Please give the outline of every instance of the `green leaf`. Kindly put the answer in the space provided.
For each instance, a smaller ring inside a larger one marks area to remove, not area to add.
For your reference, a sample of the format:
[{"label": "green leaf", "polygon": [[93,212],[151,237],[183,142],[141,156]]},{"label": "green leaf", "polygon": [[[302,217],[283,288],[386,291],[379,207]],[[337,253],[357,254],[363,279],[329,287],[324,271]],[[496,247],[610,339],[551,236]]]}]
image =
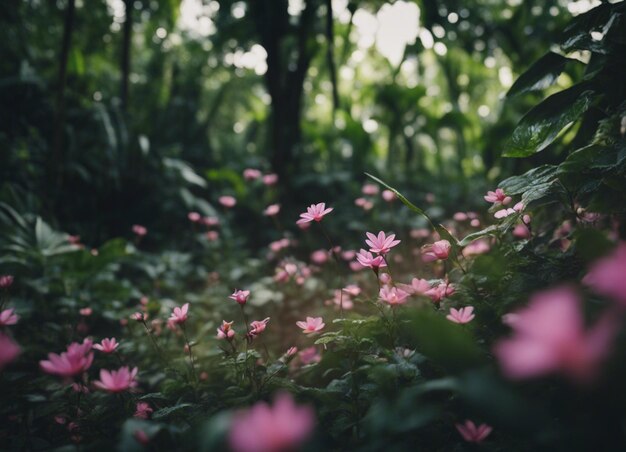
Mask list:
[{"label": "green leaf", "polygon": [[579,62],[576,60],[572,60],[556,53],[552,52],[548,52],[533,64],[519,77],[507,93],[507,97],[513,97],[526,92],[544,89],[553,84],[564,69],[567,62]]},{"label": "green leaf", "polygon": [[193,406],[193,404],[189,403],[183,403],[170,407],[166,407],[158,410],[153,413],[152,418],[156,420],[157,419],[165,418],[185,408]]},{"label": "green leaf", "polygon": [[592,102],[597,96],[593,91],[589,90],[582,91],[584,87],[579,84],[549,97],[526,114],[519,122],[505,146],[503,157],[526,157],[541,151],[551,144],[564,128],[578,119],[590,106]]}]

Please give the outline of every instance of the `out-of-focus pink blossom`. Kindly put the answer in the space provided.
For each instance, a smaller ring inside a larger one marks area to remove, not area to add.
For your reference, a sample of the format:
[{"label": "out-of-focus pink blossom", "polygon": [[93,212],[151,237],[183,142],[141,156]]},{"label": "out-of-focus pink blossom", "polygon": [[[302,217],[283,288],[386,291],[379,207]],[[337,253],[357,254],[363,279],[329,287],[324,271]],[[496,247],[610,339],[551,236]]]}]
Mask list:
[{"label": "out-of-focus pink blossom", "polygon": [[356,257],[359,264],[363,266],[363,267],[367,267],[371,268],[376,271],[382,267],[386,267],[387,265],[383,256],[378,256],[374,257],[372,253],[363,249],[361,249]]},{"label": "out-of-focus pink blossom", "polygon": [[279,178],[277,174],[271,173],[263,176],[263,181],[264,185],[268,186],[272,186],[276,184],[277,184]]},{"label": "out-of-focus pink blossom", "polygon": [[232,196],[226,195],[218,197],[218,202],[223,206],[227,208],[231,208],[235,206],[237,202],[236,198]]},{"label": "out-of-focus pink blossom", "polygon": [[138,371],[137,367],[130,369],[126,366],[110,371],[103,369],[100,370],[100,380],[93,381],[94,386],[102,390],[113,393],[119,393],[133,388],[137,386],[137,382],[135,379]]},{"label": "out-of-focus pink blossom", "polygon": [[380,289],[379,294],[379,298],[391,306],[395,306],[405,304],[409,294],[403,290],[395,287],[390,287],[385,285]]},{"label": "out-of-focus pink blossom", "polygon": [[0,372],[8,364],[15,360],[19,355],[21,351],[20,347],[8,336],[1,332],[0,333]]},{"label": "out-of-focus pink blossom", "polygon": [[201,222],[202,218],[202,217],[200,214],[200,213],[192,211],[193,212],[189,212],[187,216],[189,221],[196,223]]},{"label": "out-of-focus pink blossom", "polygon": [[382,193],[382,197],[384,201],[389,202],[393,202],[397,197],[395,193],[393,191],[389,190],[384,190]]},{"label": "out-of-focus pink blossom", "polygon": [[496,211],[493,216],[497,219],[501,219],[509,216],[516,213],[515,209],[510,208],[507,208]]},{"label": "out-of-focus pink blossom", "polygon": [[222,325],[217,329],[217,338],[220,339],[225,339],[230,340],[234,337],[235,333],[235,332],[232,328],[233,321],[230,322],[222,321]]},{"label": "out-of-focus pink blossom", "polygon": [[12,275],[1,275],[0,278],[0,288],[5,289],[9,287],[13,284],[14,278]]},{"label": "out-of-focus pink blossom", "polygon": [[306,317],[306,321],[300,321],[296,322],[296,325],[303,330],[303,333],[308,334],[315,333],[320,331],[324,328],[325,324],[323,322],[323,317],[317,317],[315,318],[311,317]]},{"label": "out-of-focus pink blossom", "polygon": [[259,402],[249,409],[238,413],[234,416],[228,435],[230,447],[234,452],[279,452],[291,450],[298,450],[302,444],[312,433],[315,426],[315,415],[313,409],[308,406],[297,406],[289,393],[281,393],[275,397],[273,407],[264,402]]},{"label": "out-of-focus pink blossom", "polygon": [[320,203],[316,204],[313,204],[307,208],[307,212],[300,214],[300,219],[295,224],[301,224],[308,223],[313,221],[320,222],[324,216],[333,211],[333,208],[326,208],[325,203]]},{"label": "out-of-focus pink blossom", "polygon": [[473,313],[474,308],[472,306],[468,306],[459,309],[451,308],[449,314],[445,317],[449,320],[455,323],[464,324],[468,323],[476,317]]},{"label": "out-of-focus pink blossom", "polygon": [[135,312],[129,317],[132,317],[130,318],[139,322],[144,322],[148,319],[148,315],[144,313],[140,312]]},{"label": "out-of-focus pink blossom", "polygon": [[387,236],[384,231],[380,231],[377,236],[372,233],[366,232],[367,240],[366,238],[366,243],[370,248],[371,252],[383,255],[388,253],[391,249],[399,244],[401,240],[395,240],[395,234],[391,234]]},{"label": "out-of-focus pink blossom", "polygon": [[417,229],[411,229],[410,234],[411,238],[418,239],[422,239],[426,238],[430,236],[430,230],[425,228],[421,228]]},{"label": "out-of-focus pink blossom", "polygon": [[188,318],[189,303],[185,303],[182,307],[174,307],[173,311],[168,321],[174,324],[184,324]]},{"label": "out-of-focus pink blossom", "polygon": [[626,306],[626,242],[620,242],[613,252],[595,262],[583,280],[584,284],[590,287],[597,293],[611,298]]},{"label": "out-of-focus pink blossom", "polygon": [[4,310],[0,312],[0,327],[3,326],[14,325],[18,322],[19,318],[19,316],[14,312],[14,308],[10,308]]},{"label": "out-of-focus pink blossom", "polygon": [[79,246],[81,237],[78,235],[68,235],[67,240],[70,244]]},{"label": "out-of-focus pink blossom", "polygon": [[453,219],[456,221],[460,222],[465,221],[468,219],[468,215],[464,212],[457,212],[453,215]]},{"label": "out-of-focus pink blossom", "polygon": [[482,424],[477,427],[471,420],[467,420],[462,424],[456,424],[456,428],[461,435],[465,441],[472,443],[480,443],[486,439],[492,431],[492,427],[486,424]]},{"label": "out-of-focus pink blossom", "polygon": [[483,238],[475,241],[466,246],[463,250],[462,253],[464,257],[469,257],[477,255],[484,254],[490,251],[491,246],[488,240]]},{"label": "out-of-focus pink blossom", "polygon": [[72,384],[72,388],[74,392],[84,394],[89,394],[90,392],[89,388],[85,385],[81,383],[75,383],[77,382],[73,383]]},{"label": "out-of-focus pink blossom", "polygon": [[332,299],[326,301],[325,305],[333,305],[340,309],[347,310],[351,310],[354,306],[353,302],[350,295],[339,290],[335,290],[334,295]]},{"label": "out-of-focus pink blossom", "polygon": [[480,220],[476,218],[471,220],[470,225],[473,227],[479,227],[481,225]]},{"label": "out-of-focus pink blossom", "polygon": [[219,226],[220,224],[220,219],[216,217],[212,217],[211,216],[207,217],[203,217],[201,221],[205,226],[210,227]]},{"label": "out-of-focus pink blossom", "polygon": [[341,253],[341,258],[346,261],[350,261],[356,258],[356,251],[352,250],[346,250]]},{"label": "out-of-focus pink blossom", "polygon": [[107,354],[112,353],[116,350],[119,345],[115,338],[106,338],[102,340],[100,344],[95,344],[94,343],[93,348]]},{"label": "out-of-focus pink blossom", "polygon": [[423,294],[430,297],[433,302],[438,303],[444,298],[453,295],[455,292],[455,287],[451,284],[444,282],[430,289]]},{"label": "out-of-focus pink blossom", "polygon": [[206,237],[209,242],[214,242],[218,240],[219,238],[219,232],[217,231],[209,231],[207,232],[206,233]]},{"label": "out-of-focus pink blossom", "polygon": [[80,315],[83,316],[88,317],[86,316],[91,316],[93,312],[92,308],[88,307],[84,308],[81,308],[79,311]]},{"label": "out-of-focus pink blossom", "polygon": [[261,178],[262,174],[260,170],[252,168],[248,168],[243,171],[243,175],[244,179],[248,181],[255,180]]},{"label": "out-of-focus pink blossom", "polygon": [[488,191],[487,195],[484,196],[485,201],[495,204],[499,204],[506,205],[513,201],[511,197],[506,195],[502,189],[498,188],[494,191]]},{"label": "out-of-focus pink blossom", "polygon": [[321,362],[321,356],[318,349],[314,346],[303,349],[299,354],[299,359],[302,364],[305,365]]},{"label": "out-of-focus pink blossom", "polygon": [[379,189],[378,185],[367,183],[369,184],[364,184],[362,188],[362,192],[364,195],[371,196],[377,195],[379,193]]},{"label": "out-of-focus pink blossom", "polygon": [[381,273],[379,276],[379,280],[381,284],[386,285],[391,283],[392,279],[389,273]]},{"label": "out-of-focus pink blossom", "polygon": [[250,327],[249,333],[248,334],[252,337],[254,337],[258,335],[265,330],[270,318],[268,317],[263,320],[259,321],[255,321],[251,322]]},{"label": "out-of-focus pink blossom", "polygon": [[362,271],[365,268],[359,261],[355,260],[356,261],[351,261],[349,264],[349,268],[354,272]]},{"label": "out-of-focus pink blossom", "polygon": [[144,402],[138,402],[136,405],[136,410],[134,414],[135,419],[136,418],[143,419],[148,419],[152,413],[153,409],[148,403]]},{"label": "out-of-focus pink blossom", "polygon": [[425,196],[426,203],[427,202],[431,204],[435,202],[436,198],[434,194],[432,193],[427,193]]},{"label": "out-of-focus pink blossom", "polygon": [[361,288],[355,284],[351,284],[342,289],[344,290],[343,291],[349,295],[354,297],[358,296],[361,292]]},{"label": "out-of-focus pink blossom", "polygon": [[138,442],[142,445],[145,446],[149,444],[150,440],[149,436],[143,430],[139,429],[138,429],[133,432],[133,436],[137,442]]},{"label": "out-of-focus pink blossom", "polygon": [[328,261],[329,257],[328,251],[323,249],[321,250],[317,250],[312,253],[310,258],[312,262],[318,265],[322,265]]},{"label": "out-of-focus pink blossom", "polygon": [[525,204],[521,201],[520,201],[513,206],[513,210],[516,212],[520,212],[524,210],[525,206]]},{"label": "out-of-focus pink blossom", "polygon": [[403,290],[411,295],[424,295],[427,291],[431,289],[431,286],[428,280],[424,279],[417,278],[413,278],[410,284],[400,284],[399,287]]},{"label": "out-of-focus pink blossom", "polygon": [[40,361],[40,367],[44,372],[66,378],[72,377],[81,374],[89,369],[92,363],[94,355],[91,351],[93,344],[91,340],[85,339],[82,344],[78,343],[73,343],[68,346],[67,351],[60,354],[48,353],[48,360],[44,360]]},{"label": "out-of-focus pink blossom", "polygon": [[561,373],[580,383],[587,382],[595,377],[602,362],[610,351],[611,343],[617,331],[617,323],[614,314],[606,312],[591,329],[585,329],[579,294],[571,286],[561,286],[532,295],[527,306],[506,318],[506,322],[513,330],[513,334],[510,338],[502,340],[495,345],[494,352],[498,359],[505,375],[512,379],[523,379],[557,373]]},{"label": "out-of-focus pink blossom", "polygon": [[422,248],[422,260],[425,262],[432,262],[438,260],[444,260],[448,258],[451,247],[450,241],[445,240],[440,240],[430,244],[424,245]]},{"label": "out-of-focus pink blossom", "polygon": [[132,232],[139,237],[142,237],[146,235],[147,233],[147,228],[141,225],[136,224],[132,226]]},{"label": "out-of-focus pink blossom", "polygon": [[525,224],[521,223],[515,226],[512,232],[513,236],[520,239],[528,239],[531,237],[531,233],[529,229]]},{"label": "out-of-focus pink blossom", "polygon": [[273,216],[277,215],[280,211],[281,206],[279,205],[281,204],[271,204],[263,212],[265,216]]},{"label": "out-of-focus pink blossom", "polygon": [[245,305],[250,295],[250,291],[248,290],[235,290],[232,295],[229,296],[229,298],[235,301],[239,304],[241,305]]},{"label": "out-of-focus pink blossom", "polygon": [[293,346],[289,348],[285,354],[287,357],[291,357],[295,355],[298,351],[298,348],[295,346]]},{"label": "out-of-focus pink blossom", "polygon": [[356,198],[354,202],[356,206],[362,207],[368,202],[366,198]]}]

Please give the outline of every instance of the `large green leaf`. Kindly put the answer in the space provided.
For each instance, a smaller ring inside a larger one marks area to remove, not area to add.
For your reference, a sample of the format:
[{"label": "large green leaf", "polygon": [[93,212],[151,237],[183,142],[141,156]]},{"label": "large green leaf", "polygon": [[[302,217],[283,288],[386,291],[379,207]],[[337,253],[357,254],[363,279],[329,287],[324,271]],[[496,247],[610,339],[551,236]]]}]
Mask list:
[{"label": "large green leaf", "polygon": [[596,95],[593,91],[584,89],[584,85],[577,85],[549,97],[530,111],[521,119],[509,140],[505,145],[503,156],[508,157],[526,157],[541,151],[551,144],[564,128],[578,119],[590,106]]},{"label": "large green leaf", "polygon": [[526,92],[544,89],[553,84],[564,69],[568,62],[577,62],[577,60],[572,60],[553,52],[549,52],[533,64],[519,77],[507,93],[507,97],[512,97]]}]

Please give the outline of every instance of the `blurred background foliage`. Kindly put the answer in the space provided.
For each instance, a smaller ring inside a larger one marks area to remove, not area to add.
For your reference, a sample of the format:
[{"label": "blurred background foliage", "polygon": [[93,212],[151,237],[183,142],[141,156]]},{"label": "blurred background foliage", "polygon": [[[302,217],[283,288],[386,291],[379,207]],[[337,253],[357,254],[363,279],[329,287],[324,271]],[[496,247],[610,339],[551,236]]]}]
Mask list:
[{"label": "blurred background foliage", "polygon": [[[406,189],[419,200],[432,191],[444,206],[472,205],[478,193],[505,176],[556,159],[566,137],[535,158],[522,161],[499,157],[514,123],[540,98],[535,94],[504,101],[504,95],[518,75],[541,57],[558,38],[570,18],[598,3],[583,1],[397,1],[297,0],[213,1],[191,0],[67,0],[49,1],[7,0],[0,7],[0,101],[0,177],[3,182],[36,198],[32,208],[93,244],[112,236],[129,234],[130,224],[142,223],[166,242],[177,222],[187,210],[209,210],[219,194],[246,195],[241,173],[248,166],[279,174],[278,196],[285,209],[328,198],[347,189],[356,194],[365,171],[384,174],[389,181]],[[581,72],[581,65],[570,64],[558,77],[555,89],[568,87]]]}]

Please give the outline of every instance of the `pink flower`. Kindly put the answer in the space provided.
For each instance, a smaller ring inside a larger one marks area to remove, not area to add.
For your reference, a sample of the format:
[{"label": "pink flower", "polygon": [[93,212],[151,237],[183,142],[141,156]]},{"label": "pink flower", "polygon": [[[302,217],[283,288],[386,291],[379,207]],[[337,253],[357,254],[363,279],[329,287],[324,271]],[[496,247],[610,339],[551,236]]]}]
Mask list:
[{"label": "pink flower", "polygon": [[148,445],[150,441],[150,439],[148,435],[142,430],[138,429],[133,432],[133,436],[137,442],[138,442],[144,446]]},{"label": "pink flower", "polygon": [[430,289],[423,294],[431,298],[433,302],[438,303],[444,298],[453,295],[455,292],[455,287],[451,284],[446,282],[438,284],[439,285]]},{"label": "pink flower", "polygon": [[451,247],[450,241],[445,240],[439,240],[432,244],[424,245],[422,248],[422,260],[425,262],[432,262],[440,259],[444,260],[448,258]]},{"label": "pink flower", "polygon": [[528,239],[531,237],[531,233],[529,229],[525,224],[521,223],[515,226],[512,232],[513,236],[520,239]]},{"label": "pink flower", "polygon": [[487,195],[484,196],[484,199],[488,202],[496,204],[501,204],[506,205],[513,201],[511,197],[506,195],[502,189],[498,188],[494,191],[488,191]]},{"label": "pink flower", "polygon": [[250,290],[235,290],[231,296],[228,297],[233,300],[235,300],[238,304],[242,305],[245,305],[248,299],[250,294]]},{"label": "pink flower", "polygon": [[379,193],[379,189],[378,185],[368,183],[363,185],[362,189],[362,193],[365,195],[372,196],[376,195]]},{"label": "pink flower", "polygon": [[237,199],[232,196],[221,196],[218,198],[218,202],[223,206],[227,208],[231,208],[235,206],[237,202],[236,200]]},{"label": "pink flower", "polygon": [[555,288],[534,294],[526,307],[506,317],[506,322],[513,330],[512,337],[502,340],[495,345],[494,352],[498,359],[505,375],[513,379],[522,379],[556,373],[563,373],[575,381],[584,382],[594,378],[599,366],[608,353],[612,340],[616,332],[617,326],[614,314],[606,313],[591,329],[585,329],[579,296],[571,286],[560,286]]},{"label": "pink flower", "polygon": [[81,237],[78,235],[68,235],[67,240],[70,244],[79,246],[80,244]]},{"label": "pink flower", "polygon": [[145,314],[141,312],[135,312],[129,317],[132,317],[130,318],[139,322],[144,322],[148,318],[147,314]]},{"label": "pink flower", "polygon": [[289,348],[286,353],[285,352],[286,357],[291,357],[295,355],[298,351],[298,348],[295,346],[293,346]]},{"label": "pink flower", "polygon": [[202,219],[200,213],[196,212],[189,212],[187,216],[190,222],[197,223],[201,221]]},{"label": "pink flower", "polygon": [[90,316],[93,312],[92,308],[88,307],[84,308],[81,308],[79,311],[80,315],[85,317]]},{"label": "pink flower", "polygon": [[68,346],[67,351],[60,354],[48,353],[48,360],[44,360],[40,361],[40,367],[44,372],[66,378],[81,374],[89,369],[93,361],[94,354],[91,351],[93,343],[90,339],[85,339],[82,344],[77,343],[73,343]]},{"label": "pink flower", "polygon": [[299,354],[299,359],[302,364],[305,365],[321,362],[321,356],[316,347],[312,346],[302,350]]},{"label": "pink flower", "polygon": [[14,278],[12,275],[1,275],[0,278],[0,288],[1,288],[5,289],[9,287],[13,284]]},{"label": "pink flower", "polygon": [[333,208],[326,208],[325,203],[320,203],[314,204],[307,208],[307,212],[300,214],[300,219],[295,224],[301,224],[308,223],[313,221],[320,222],[324,216],[333,211]]},{"label": "pink flower", "polygon": [[216,231],[209,231],[206,233],[206,237],[208,241],[213,242],[218,240],[219,238],[219,233]]},{"label": "pink flower", "polygon": [[218,226],[220,225],[220,221],[219,218],[215,217],[205,217],[201,220],[204,225],[208,227]]},{"label": "pink flower", "polygon": [[102,340],[100,344],[97,344],[93,345],[93,348],[107,354],[112,353],[116,350],[119,345],[115,338],[106,338]]},{"label": "pink flower", "polygon": [[21,351],[20,347],[8,336],[0,332],[0,372],[8,364],[16,359],[19,355]]},{"label": "pink flower", "polygon": [[135,224],[137,225],[135,225],[132,226],[132,232],[138,236],[139,237],[145,236],[147,234],[147,230],[144,226]]},{"label": "pink flower", "polygon": [[262,180],[263,180],[264,185],[269,186],[275,185],[278,181],[278,175],[273,173],[269,174],[267,174],[263,176]]},{"label": "pink flower", "polygon": [[464,257],[469,257],[486,253],[491,249],[490,242],[485,239],[479,239],[467,245],[463,250],[462,253]]},{"label": "pink flower", "polygon": [[259,179],[262,175],[261,171],[257,169],[252,168],[248,168],[243,171],[243,176],[245,180],[249,181]]},{"label": "pink flower", "polygon": [[189,303],[185,303],[182,307],[174,307],[173,311],[168,321],[174,324],[184,324],[188,318]]},{"label": "pink flower", "polygon": [[314,318],[312,317],[306,317],[306,321],[299,321],[295,324],[304,331],[302,333],[309,334],[321,331],[324,327],[323,318],[319,317]]},{"label": "pink flower", "polygon": [[410,285],[405,284],[401,284],[400,288],[406,292],[412,295],[423,295],[432,288],[428,280],[425,279],[413,278]]},{"label": "pink flower", "polygon": [[460,222],[465,221],[468,219],[468,215],[464,212],[457,212],[453,215],[453,219],[456,221]]},{"label": "pink flower", "polygon": [[235,452],[278,452],[290,450],[299,450],[300,446],[311,434],[315,425],[315,415],[313,409],[308,406],[297,406],[289,393],[281,393],[276,396],[272,407],[264,402],[259,402],[249,409],[235,414],[228,433],[230,448]]},{"label": "pink flower", "polygon": [[516,213],[515,209],[510,208],[507,208],[496,211],[493,216],[497,219],[501,219]]},{"label": "pink flower", "polygon": [[265,330],[268,322],[269,322],[270,318],[268,317],[261,321],[255,321],[251,322],[250,326],[250,330],[248,334],[252,337],[254,337],[258,335]]},{"label": "pink flower", "polygon": [[479,219],[477,218],[471,220],[470,225],[473,227],[479,227],[480,225],[481,224]]},{"label": "pink flower", "polygon": [[350,261],[356,258],[356,251],[352,250],[346,250],[341,253],[341,257],[346,261]]},{"label": "pink flower", "polygon": [[377,236],[369,232],[366,232],[367,239],[366,240],[366,244],[370,247],[370,251],[373,253],[381,254],[383,255],[388,253],[392,247],[394,247],[400,243],[400,240],[395,240],[395,234],[391,234],[387,237],[384,231],[380,231]]},{"label": "pink flower", "polygon": [[316,264],[320,265],[323,264],[328,261],[328,251],[326,250],[315,250],[311,255],[311,261]]},{"label": "pink flower", "polygon": [[615,250],[607,256],[600,259],[595,262],[583,280],[584,284],[590,287],[599,294],[612,298],[626,306],[626,242],[620,242]]},{"label": "pink flower", "polygon": [[393,191],[389,190],[384,190],[382,193],[382,198],[387,202],[393,202],[397,197],[395,193]]},{"label": "pink flower", "polygon": [[474,308],[472,306],[468,306],[459,309],[451,308],[449,314],[445,317],[449,320],[455,323],[464,324],[468,323],[476,317],[473,313]]},{"label": "pink flower", "polygon": [[136,405],[136,410],[134,414],[134,417],[141,419],[148,419],[152,413],[154,411],[153,410],[149,404],[145,402],[138,402]]},{"label": "pink flower", "polygon": [[126,365],[116,370],[109,371],[104,369],[100,369],[100,380],[94,381],[94,386],[105,391],[113,393],[119,393],[128,390],[137,386],[137,383],[135,379],[138,371],[137,366],[131,370]]},{"label": "pink flower", "polygon": [[364,267],[369,267],[376,271],[382,267],[386,267],[387,265],[385,261],[383,256],[378,256],[374,257],[372,253],[363,249],[361,249],[356,257],[358,262]]},{"label": "pink flower", "polygon": [[392,306],[396,306],[398,305],[405,304],[409,294],[403,290],[395,287],[383,286],[379,292],[379,296],[383,301]]},{"label": "pink flower", "polygon": [[390,284],[392,280],[392,279],[389,273],[381,273],[379,276],[379,280],[381,284]]},{"label": "pink flower", "polygon": [[466,420],[464,424],[456,424],[457,429],[465,441],[472,443],[479,443],[486,439],[492,431],[492,427],[486,424],[482,424],[477,427],[471,420]]},{"label": "pink flower", "polygon": [[220,339],[225,339],[230,340],[234,337],[235,333],[235,332],[232,328],[233,321],[229,322],[223,321],[221,326],[217,328],[217,338]]},{"label": "pink flower", "polygon": [[264,211],[264,215],[267,216],[273,216],[277,215],[280,211],[281,206],[279,205],[281,204],[270,204]]},{"label": "pink flower", "polygon": [[19,318],[19,316],[14,313],[14,308],[10,308],[0,312],[0,327],[3,326],[14,325],[18,322]]}]

